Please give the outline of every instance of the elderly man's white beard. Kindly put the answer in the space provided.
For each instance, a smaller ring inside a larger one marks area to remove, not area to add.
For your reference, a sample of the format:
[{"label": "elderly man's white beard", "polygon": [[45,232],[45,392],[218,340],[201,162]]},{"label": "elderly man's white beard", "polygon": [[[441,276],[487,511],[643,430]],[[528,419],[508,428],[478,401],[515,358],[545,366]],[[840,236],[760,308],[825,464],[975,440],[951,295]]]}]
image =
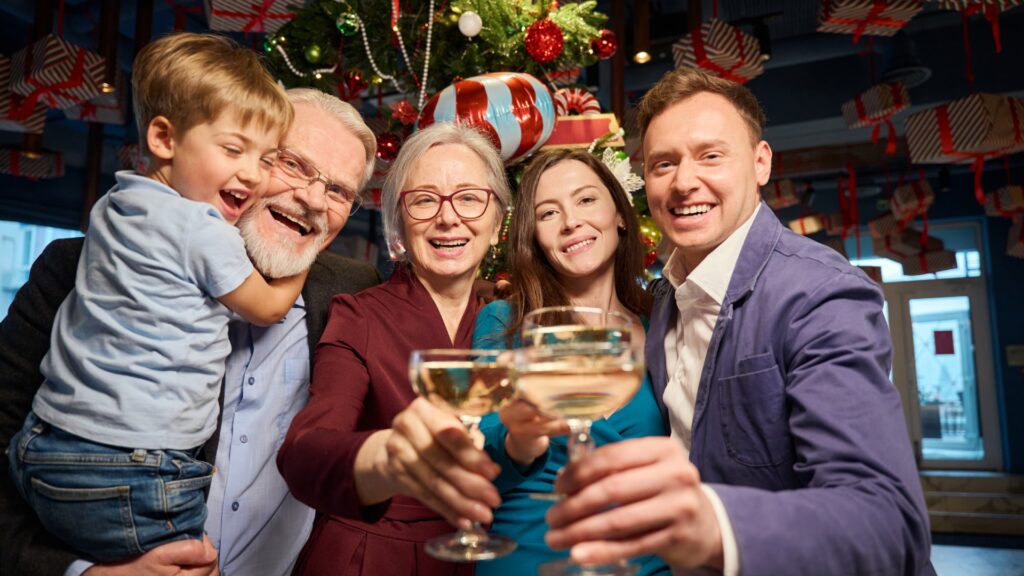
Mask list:
[{"label": "elderly man's white beard", "polygon": [[[281,278],[295,275],[308,270],[316,258],[328,233],[326,215],[312,211],[297,202],[284,200],[282,195],[261,199],[242,214],[237,223],[250,258],[256,268],[267,278]],[[279,237],[275,234],[269,239],[260,234],[259,218],[265,210],[272,206],[303,219],[311,225],[317,237],[310,245],[301,252],[297,252],[295,246],[275,242]]]}]

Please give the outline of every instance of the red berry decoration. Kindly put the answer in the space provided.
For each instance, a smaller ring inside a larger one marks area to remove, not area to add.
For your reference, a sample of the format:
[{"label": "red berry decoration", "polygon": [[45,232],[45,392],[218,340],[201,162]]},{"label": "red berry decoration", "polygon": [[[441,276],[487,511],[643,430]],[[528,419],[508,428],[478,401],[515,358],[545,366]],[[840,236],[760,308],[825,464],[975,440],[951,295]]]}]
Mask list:
[{"label": "red berry decoration", "polygon": [[394,161],[398,154],[401,144],[401,139],[396,134],[389,132],[381,133],[377,138],[377,148],[376,153],[377,157],[386,162],[390,162]]},{"label": "red berry decoration", "polygon": [[524,39],[525,48],[530,57],[541,63],[550,62],[559,56],[563,52],[564,39],[562,31],[557,24],[545,18],[536,21],[527,28]]},{"label": "red berry decoration", "polygon": [[644,264],[645,268],[650,268],[658,259],[657,244],[651,239],[647,237],[642,237],[641,239],[643,244],[648,248],[644,255]]},{"label": "red berry decoration", "polygon": [[601,59],[607,59],[612,57],[618,49],[618,41],[613,31],[606,29],[601,29],[597,38],[591,41],[591,48],[594,55]]}]

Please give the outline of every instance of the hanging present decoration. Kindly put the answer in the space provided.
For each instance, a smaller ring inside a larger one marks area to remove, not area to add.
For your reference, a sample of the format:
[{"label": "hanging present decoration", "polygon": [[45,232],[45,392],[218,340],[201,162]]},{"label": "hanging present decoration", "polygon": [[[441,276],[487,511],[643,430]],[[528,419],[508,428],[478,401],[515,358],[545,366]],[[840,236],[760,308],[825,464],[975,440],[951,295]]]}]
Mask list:
[{"label": "hanging present decoration", "polygon": [[914,217],[925,213],[934,202],[935,198],[934,191],[927,180],[919,179],[895,188],[890,201],[890,206],[893,216],[901,221],[906,221]]},{"label": "hanging present decoration", "polygon": [[821,215],[822,223],[825,231],[828,236],[840,236],[848,231],[848,226],[845,222],[842,213],[830,213]]},{"label": "hanging present decoration", "polygon": [[955,252],[943,250],[921,252],[915,256],[911,256],[898,260],[902,267],[904,276],[913,276],[939,272],[947,270],[956,269],[958,265]]},{"label": "hanging present decoration", "polygon": [[972,162],[975,194],[979,203],[984,204],[985,196],[981,183],[983,163],[987,159],[1024,150],[1024,100],[1010,96],[989,94],[973,94],[909,116],[906,121],[906,138],[911,161],[916,164]]},{"label": "hanging present decoration", "polygon": [[121,170],[133,170],[140,173],[145,173],[147,169],[148,165],[147,159],[142,156],[140,144],[128,144],[120,146],[117,153]]},{"label": "hanging present decoration", "polygon": [[848,259],[849,258],[845,247],[845,240],[840,238],[830,237],[821,241],[821,243],[833,249],[844,257]]},{"label": "hanging present decoration", "polygon": [[715,75],[743,84],[764,72],[763,60],[758,39],[720,20],[712,18],[673,44],[673,59],[677,68],[687,67],[698,68]]},{"label": "hanging present decoration", "polygon": [[848,128],[857,128],[869,126],[873,126],[872,137],[872,142],[877,144],[880,134],[880,129],[883,124],[887,127],[888,135],[886,153],[891,154],[895,153],[896,147],[895,130],[891,120],[891,116],[909,107],[910,103],[909,95],[905,86],[900,82],[882,84],[874,86],[858,96],[842,105],[842,113]]},{"label": "hanging present decoration", "polygon": [[986,214],[990,216],[1000,216],[1009,217],[1019,212],[1024,212],[1024,187],[1017,185],[1009,185],[995,191],[987,196],[985,206]]},{"label": "hanging present decoration", "polygon": [[124,124],[128,121],[127,108],[127,79],[123,74],[119,74],[115,83],[115,90],[108,93],[101,93],[89,100],[78,105],[65,109],[65,115],[71,119],[108,124]]},{"label": "hanging present decoration", "polygon": [[1002,49],[999,22],[999,13],[1022,5],[1021,0],[938,0],[939,8],[961,12],[963,23],[963,43],[965,55],[965,71],[968,82],[973,82],[973,72],[971,60],[971,45],[968,21],[969,17],[978,14],[983,16],[990,24],[996,53],[1001,53]]},{"label": "hanging present decoration", "polygon": [[65,173],[61,154],[56,152],[36,152],[30,153],[20,150],[6,148],[8,149],[0,149],[0,173],[33,180],[62,177]]},{"label": "hanging present decoration", "polygon": [[781,179],[772,181],[760,189],[763,200],[772,208],[776,210],[800,204],[800,199],[796,191],[795,183],[790,179]]},{"label": "hanging present decoration", "polygon": [[1018,214],[1013,217],[1008,240],[1007,255],[1019,258],[1024,258],[1024,214]]},{"label": "hanging present decoration", "polygon": [[304,0],[206,0],[204,3],[208,25],[211,30],[264,33],[272,34],[296,16],[296,11],[304,5]]},{"label": "hanging present decoration", "polygon": [[882,36],[893,36],[923,9],[923,0],[822,0],[817,31],[830,33],[853,34],[853,42],[858,42],[861,35]]},{"label": "hanging present decoration", "polygon": [[816,214],[806,214],[793,220],[788,223],[788,227],[794,232],[804,235],[810,235],[818,232],[823,229],[823,225],[820,216]]},{"label": "hanging present decoration", "polygon": [[882,268],[879,266],[857,266],[862,271],[872,280],[879,284],[883,284],[882,272]]},{"label": "hanging present decoration", "polygon": [[531,75],[523,73],[497,72],[473,77],[456,82],[434,95],[422,110],[418,127],[423,128],[437,122],[444,122],[465,124],[475,127],[490,137],[504,160],[509,161],[528,155],[542,146],[551,135],[555,121],[555,113],[552,95],[544,85]]},{"label": "hanging present decoration", "polygon": [[24,118],[31,114],[40,102],[52,108],[67,108],[88,100],[100,94],[106,67],[106,60],[96,53],[79,47],[51,33],[15,53],[11,58],[11,90],[24,97],[23,105],[15,113],[16,117]]},{"label": "hanging present decoration", "polygon": [[881,238],[872,238],[872,249],[875,255],[899,261],[901,259],[917,255],[922,252],[942,250],[944,246],[940,239],[927,235],[921,230],[911,227],[907,227],[902,230],[898,230]]},{"label": "hanging present decoration", "polygon": [[38,102],[28,114],[22,117],[15,117],[15,113],[22,107],[24,99],[10,91],[10,59],[0,54],[0,130],[23,133],[38,134],[43,134],[48,108],[44,102]]},{"label": "hanging present decoration", "polygon": [[547,78],[552,85],[558,88],[572,87],[577,82],[581,74],[581,68],[577,66],[564,66],[552,71],[546,72]]}]

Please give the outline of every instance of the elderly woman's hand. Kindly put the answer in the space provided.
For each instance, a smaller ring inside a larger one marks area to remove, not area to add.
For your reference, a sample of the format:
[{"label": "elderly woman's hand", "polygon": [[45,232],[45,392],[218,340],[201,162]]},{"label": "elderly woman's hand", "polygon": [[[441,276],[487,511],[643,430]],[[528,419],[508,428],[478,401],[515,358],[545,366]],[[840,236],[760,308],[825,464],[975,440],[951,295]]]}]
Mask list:
[{"label": "elderly woman's hand", "polygon": [[521,399],[516,399],[504,406],[499,412],[499,418],[508,430],[505,440],[505,448],[510,458],[521,465],[527,466],[548,449],[550,436],[568,434],[569,428],[565,421],[544,415],[531,404]]},{"label": "elderly woman's hand", "polygon": [[501,504],[500,496],[491,481],[501,469],[478,447],[457,418],[442,411],[424,399],[417,398],[393,420],[391,433],[386,442],[387,470],[398,492],[414,497],[440,514],[453,524],[465,528],[469,528],[469,521],[490,522],[492,518],[491,509]]}]

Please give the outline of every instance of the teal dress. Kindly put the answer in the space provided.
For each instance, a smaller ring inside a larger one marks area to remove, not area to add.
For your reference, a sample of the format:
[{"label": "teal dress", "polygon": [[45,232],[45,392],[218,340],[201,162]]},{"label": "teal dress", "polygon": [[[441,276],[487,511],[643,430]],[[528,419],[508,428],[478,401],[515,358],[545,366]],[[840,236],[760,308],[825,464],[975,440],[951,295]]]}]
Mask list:
[{"label": "teal dress", "polygon": [[[567,462],[566,436],[553,437],[547,455],[537,459],[529,470],[523,470],[510,459],[504,449],[505,428],[496,415],[492,414],[485,417],[480,426],[485,438],[485,449],[493,460],[501,466],[502,472],[495,481],[504,503],[495,511],[492,531],[512,538],[518,542],[518,550],[500,559],[476,563],[476,576],[516,576],[536,574],[538,564],[568,557],[568,550],[554,551],[543,542],[547,527],[544,516],[553,502],[529,498],[529,493],[552,492],[556,474]],[[592,433],[598,445],[645,436],[666,435],[668,431],[662,419],[649,378],[645,377],[643,384],[631,402],[608,418],[593,422]],[[495,301],[484,307],[477,317],[473,340],[473,348],[499,349],[506,348],[505,333],[510,320],[511,308],[507,301]],[[642,565],[639,575],[670,574],[670,570],[657,556],[645,556],[631,561]]]}]

